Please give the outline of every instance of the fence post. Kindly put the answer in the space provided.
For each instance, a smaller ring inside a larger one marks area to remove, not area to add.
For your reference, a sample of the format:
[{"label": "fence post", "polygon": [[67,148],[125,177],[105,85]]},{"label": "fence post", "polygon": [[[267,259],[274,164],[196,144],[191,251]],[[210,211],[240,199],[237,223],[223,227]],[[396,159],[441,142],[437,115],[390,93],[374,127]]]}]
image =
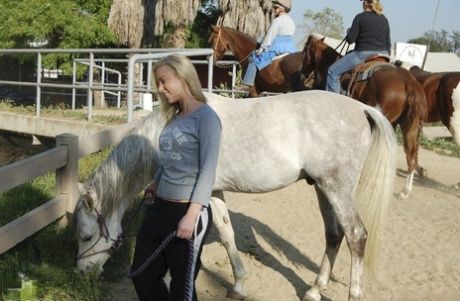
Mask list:
[{"label": "fence post", "polygon": [[56,196],[63,194],[67,195],[67,212],[71,213],[75,210],[76,203],[79,197],[78,180],[78,136],[73,134],[66,133],[56,136],[56,146],[68,146],[68,152],[67,165],[63,167],[56,170]]}]

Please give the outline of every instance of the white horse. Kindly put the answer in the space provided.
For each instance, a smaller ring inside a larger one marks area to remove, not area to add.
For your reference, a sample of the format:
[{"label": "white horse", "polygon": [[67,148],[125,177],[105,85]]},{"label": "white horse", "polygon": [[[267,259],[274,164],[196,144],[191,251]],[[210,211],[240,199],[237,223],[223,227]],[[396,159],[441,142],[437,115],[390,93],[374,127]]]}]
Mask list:
[{"label": "white horse", "polygon": [[[351,254],[351,271],[349,301],[362,299],[364,263],[374,262],[363,258],[366,245],[366,259],[375,257],[378,247],[380,226],[393,190],[396,142],[393,129],[385,117],[377,110],[345,96],[323,91],[306,91],[255,99],[234,100],[211,94],[207,95],[210,105],[220,117],[223,128],[221,146],[214,187],[215,192],[230,191],[252,193],[269,192],[283,187],[302,179],[315,186],[325,226],[326,246],[319,273],[314,285],[306,292],[304,300],[321,300],[320,292],[327,287],[335,259],[344,235]],[[158,137],[164,125],[160,112],[155,111],[137,125],[121,142],[84,185],[84,189],[77,207],[80,255],[77,264],[78,270],[87,271],[97,265],[101,268],[110,255],[108,251],[121,233],[121,219],[130,202],[151,180],[158,163]],[[226,207],[221,198],[213,197],[211,203],[214,224],[231,260],[235,281],[230,297],[242,299],[247,295],[244,288],[245,271],[235,245],[234,235]],[[364,208],[359,215],[357,207]]]}]

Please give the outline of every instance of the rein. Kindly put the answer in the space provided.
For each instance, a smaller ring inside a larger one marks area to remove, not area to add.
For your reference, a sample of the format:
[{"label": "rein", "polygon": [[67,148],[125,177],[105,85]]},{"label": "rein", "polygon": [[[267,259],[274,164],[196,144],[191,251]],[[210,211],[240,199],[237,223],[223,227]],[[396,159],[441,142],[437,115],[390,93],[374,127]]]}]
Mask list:
[{"label": "rein", "polygon": [[[225,50],[225,51],[229,49],[227,48],[222,40],[222,29],[220,26],[217,34],[216,41],[216,42],[213,48],[214,53],[218,47],[219,43],[222,44],[222,45]],[[226,69],[229,68],[234,64],[232,63],[217,63],[216,61],[216,66],[220,68]],[[249,54],[243,58],[244,59],[238,61],[238,64],[241,65],[247,61],[251,54],[251,52],[249,52]]]},{"label": "rein", "polygon": [[[334,50],[336,51],[340,54],[342,54],[343,49],[344,50],[346,44],[347,46],[345,54],[349,52],[348,51],[350,46],[350,44],[346,42],[346,38],[344,38]],[[341,45],[342,47],[339,52],[337,50]]]},{"label": "rein", "polygon": [[[107,252],[109,254],[117,250],[121,246],[123,241],[126,237],[123,232],[118,235],[116,239],[110,238],[110,233],[107,226],[105,221],[105,217],[101,215],[97,209],[95,209],[96,214],[97,218],[97,222],[99,229],[99,236],[97,240],[89,247],[81,253],[77,255],[76,259],[78,260]],[[109,240],[112,241],[112,245],[105,249],[89,254],[87,253],[95,247],[97,243],[102,239],[100,238],[104,238],[108,242]],[[134,219],[138,214],[140,210],[144,207],[144,201],[141,201],[132,217],[131,217],[126,226],[126,229],[129,229]]]}]

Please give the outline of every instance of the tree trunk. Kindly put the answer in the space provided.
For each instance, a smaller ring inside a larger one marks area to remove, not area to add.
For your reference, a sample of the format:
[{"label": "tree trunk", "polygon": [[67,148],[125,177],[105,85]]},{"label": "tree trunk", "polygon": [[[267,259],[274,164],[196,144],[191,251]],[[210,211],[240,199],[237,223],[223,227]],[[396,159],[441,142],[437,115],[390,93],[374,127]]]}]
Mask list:
[{"label": "tree trunk", "polygon": [[109,14],[108,25],[118,38],[120,42],[126,45],[130,48],[140,48],[144,32],[144,16],[145,12],[143,4],[144,0],[114,0]]},{"label": "tree trunk", "polygon": [[271,22],[271,14],[272,0],[249,0],[245,1],[237,0],[218,0],[219,7],[222,13],[217,22],[218,25],[229,27],[249,35],[260,40],[268,29]]},{"label": "tree trunk", "polygon": [[114,0],[110,11],[108,23],[110,28],[117,36],[122,43],[127,45],[131,48],[148,47],[152,47],[160,36],[165,35],[161,40],[160,47],[184,48],[187,38],[187,26],[193,23],[201,4],[201,0]]},{"label": "tree trunk", "polygon": [[159,36],[166,35],[162,41],[161,46],[167,48],[184,48],[187,40],[187,26],[193,23],[196,17],[199,8],[201,4],[201,0],[157,0],[155,5],[154,14],[155,12],[154,18],[155,22],[154,27],[154,35],[158,37]]}]

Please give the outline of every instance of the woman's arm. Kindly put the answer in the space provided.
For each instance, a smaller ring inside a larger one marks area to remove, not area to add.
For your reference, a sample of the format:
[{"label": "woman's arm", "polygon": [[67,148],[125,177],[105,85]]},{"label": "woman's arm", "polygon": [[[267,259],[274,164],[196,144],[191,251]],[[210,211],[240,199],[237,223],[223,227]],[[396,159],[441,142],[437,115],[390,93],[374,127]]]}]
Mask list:
[{"label": "woman's arm", "polygon": [[347,34],[345,38],[347,42],[347,43],[351,44],[355,42],[356,42],[357,38],[359,34],[359,15],[356,15],[352,23],[352,25],[347,32]]},{"label": "woman's arm", "polygon": [[205,115],[199,122],[198,128],[199,150],[199,169],[194,189],[190,201],[194,203],[199,203],[204,206],[208,206],[213,186],[220,147],[221,129],[221,124],[217,115],[213,112]]},{"label": "woman's arm", "polygon": [[280,18],[277,18],[273,20],[273,21],[264,37],[261,43],[261,48],[265,49],[264,50],[268,49],[277,35],[278,33],[280,24],[279,23]]},{"label": "woman's arm", "polygon": [[177,230],[177,236],[186,239],[191,239],[192,237],[197,218],[203,206],[209,206],[209,199],[210,199],[214,182],[216,169],[220,146],[221,130],[221,124],[219,119],[213,111],[212,114],[207,114],[199,124],[198,132],[199,146],[199,170],[194,190],[192,194],[190,206],[183,218],[179,222]]}]

